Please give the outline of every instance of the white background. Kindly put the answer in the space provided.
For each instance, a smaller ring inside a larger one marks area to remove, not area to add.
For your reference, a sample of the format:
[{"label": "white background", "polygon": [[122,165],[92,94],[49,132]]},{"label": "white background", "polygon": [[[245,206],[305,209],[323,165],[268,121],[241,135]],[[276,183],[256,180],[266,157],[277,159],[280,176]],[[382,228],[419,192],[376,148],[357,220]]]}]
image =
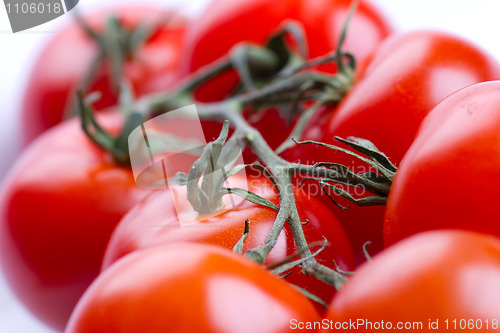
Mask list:
[{"label": "white background", "polygon": [[[0,181],[19,153],[18,142],[18,127],[19,109],[27,74],[39,50],[47,39],[71,18],[64,16],[43,25],[16,34],[12,34],[4,6],[0,4]],[[422,28],[434,28],[451,31],[476,42],[500,60],[500,40],[497,35],[500,30],[500,0],[372,0],[386,11],[400,31]],[[40,324],[27,313],[10,292],[0,275],[0,333],[46,333],[52,331]],[[185,5],[189,3],[187,11],[193,15],[201,9],[206,0],[162,0],[166,4]],[[92,7],[134,1],[114,0],[101,1],[95,0],[81,0],[77,8],[83,11]],[[157,4],[161,1],[151,1]]]}]

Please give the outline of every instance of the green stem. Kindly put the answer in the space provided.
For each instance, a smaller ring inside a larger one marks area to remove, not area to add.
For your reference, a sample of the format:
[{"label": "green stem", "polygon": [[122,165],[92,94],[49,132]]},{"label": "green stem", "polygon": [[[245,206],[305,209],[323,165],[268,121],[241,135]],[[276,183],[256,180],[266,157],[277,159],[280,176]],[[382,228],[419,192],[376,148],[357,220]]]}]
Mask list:
[{"label": "green stem", "polygon": [[304,234],[302,226],[297,209],[293,187],[292,176],[297,165],[287,161],[278,156],[268,144],[259,131],[252,127],[241,114],[242,105],[238,105],[233,102],[224,102],[216,107],[213,105],[198,105],[198,113],[201,119],[210,118],[217,114],[221,117],[228,119],[233,126],[238,129],[237,134],[246,141],[248,145],[252,150],[267,167],[271,173],[275,178],[279,190],[280,202],[279,210],[274,223],[263,245],[254,249],[247,251],[245,255],[259,263],[263,263],[270,252],[276,244],[278,238],[287,220],[291,228],[297,248],[301,252],[301,256],[309,259],[303,263],[303,270],[316,276],[321,280],[338,288],[344,283],[345,278],[337,272],[319,264],[312,254]]}]

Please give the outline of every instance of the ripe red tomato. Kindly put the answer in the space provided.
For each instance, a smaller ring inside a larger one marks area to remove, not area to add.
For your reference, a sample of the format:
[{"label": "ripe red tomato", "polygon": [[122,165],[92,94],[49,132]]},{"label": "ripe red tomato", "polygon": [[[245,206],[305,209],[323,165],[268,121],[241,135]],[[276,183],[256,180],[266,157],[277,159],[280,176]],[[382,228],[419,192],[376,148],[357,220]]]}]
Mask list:
[{"label": "ripe red tomato", "polygon": [[295,319],[302,321],[316,321],[320,318],[309,301],[298,292],[254,263],[240,255],[218,247],[196,244],[176,244],[153,247],[132,253],[116,263],[98,277],[81,299],[71,317],[65,333],[94,332],[122,333],[146,331],[150,333],[161,332],[264,332],[269,333],[290,331],[290,320]]},{"label": "ripe red tomato", "polygon": [[[47,132],[29,146],[7,175],[0,189],[0,260],[7,281],[20,300],[37,318],[56,329],[63,329],[73,307],[85,289],[98,274],[106,245],[114,227],[126,212],[149,192],[138,187],[135,183],[130,169],[115,165],[108,154],[93,144],[81,130],[78,119],[72,119]],[[118,131],[121,126],[119,114],[104,114],[98,118],[105,128],[112,132]]]},{"label": "ripe red tomato", "polygon": [[[373,59],[359,76],[353,87],[340,104],[325,120],[311,125],[306,131],[304,138],[335,144],[347,148],[334,140],[334,136],[346,137],[353,136],[370,140],[397,166],[413,141],[420,124],[428,112],[441,100],[456,90],[475,83],[500,78],[500,65],[491,57],[470,43],[450,34],[432,31],[416,31],[391,37],[383,43],[374,55]],[[350,204],[350,209],[346,211],[338,210],[338,217],[351,239],[354,249],[360,249],[362,244],[368,240],[373,241],[372,251],[382,250],[382,232],[384,209],[379,207],[367,208]],[[342,152],[336,152],[322,147],[309,145],[295,147],[284,156],[291,160],[299,160],[305,163],[314,163],[322,161],[330,161],[346,165],[358,173],[369,171],[367,165]],[[347,205],[348,201],[339,199],[340,204]]]},{"label": "ripe red tomato", "polygon": [[[28,79],[22,111],[22,133],[24,142],[28,143],[45,130],[55,125],[68,116],[68,111],[77,87],[81,83],[98,51],[97,44],[82,29],[76,21],[56,34],[47,44],[38,56]],[[125,28],[131,30],[142,24],[160,23],[157,29],[125,62],[123,74],[131,83],[137,96],[166,89],[176,80],[184,34],[185,19],[166,11],[160,7],[140,5],[140,7],[122,6],[92,13],[86,17],[90,26],[97,32],[102,32],[110,15],[116,15]],[[100,67],[87,92],[97,91],[102,93],[101,98],[93,106],[99,110],[116,104],[118,91],[112,87],[110,61],[105,61]]]},{"label": "ripe red tomato", "polygon": [[500,81],[495,81],[475,85],[462,89],[446,98],[433,109],[423,123],[415,140],[402,162],[396,174],[389,196],[384,231],[384,240],[388,246],[407,236],[424,230],[448,228],[466,229],[500,236],[497,207],[500,203],[494,181],[500,177],[499,147],[500,143]]},{"label": "ripe red tomato", "polygon": [[[371,141],[389,157],[394,164],[398,165],[412,142],[423,119],[432,108],[444,98],[457,90],[472,84],[500,78],[500,64],[492,57],[471,43],[456,36],[445,33],[430,31],[416,31],[392,37],[383,43],[366,69],[363,75],[356,83],[337,109],[329,118],[322,138],[332,142],[332,137],[336,135],[341,137],[352,136],[365,138]],[[396,128],[397,138],[393,137]]]},{"label": "ripe red tomato", "polygon": [[338,331],[353,332],[376,332],[397,330],[418,331],[463,332],[464,330],[478,332],[498,332],[500,325],[500,300],[497,292],[500,288],[500,241],[494,237],[470,232],[442,230],[418,234],[397,244],[378,255],[371,261],[360,267],[354,276],[350,278],[331,303],[327,317],[323,321],[325,332],[331,331],[336,327]]},{"label": "ripe red tomato", "polygon": [[[115,230],[111,238],[103,260],[104,269],[121,257],[131,252],[156,245],[183,242],[193,242],[217,245],[231,249],[234,247],[243,234],[245,220],[249,219],[249,234],[244,243],[243,251],[263,245],[276,217],[277,212],[273,209],[255,204],[245,200],[220,214],[201,221],[196,219],[196,215],[186,198],[185,188],[154,192],[136,205],[122,220]],[[307,242],[323,241],[324,235],[331,244],[317,256],[319,262],[333,268],[333,259],[341,267],[348,270],[353,268],[352,250],[345,234],[333,215],[328,209],[302,191],[296,190],[296,198],[299,215],[302,221],[309,221],[303,227]],[[328,302],[336,289],[310,276],[304,275],[297,267],[285,280],[304,288]],[[282,260],[297,251],[291,230],[287,224],[279,236],[277,244],[267,259],[266,264],[272,264]],[[248,178],[249,190],[278,205],[278,196],[269,180],[262,178]],[[242,187],[246,179],[233,176],[230,181],[232,187]],[[235,195],[226,196],[226,205],[239,198]],[[179,216],[191,216],[191,219],[187,218],[180,220]],[[174,195],[177,201],[174,207]]]},{"label": "ripe red tomato", "polygon": [[[348,0],[321,0],[317,1],[295,0],[276,1],[266,0],[245,0],[241,1],[221,0],[215,0],[205,10],[202,19],[195,21],[188,29],[186,39],[186,60],[183,64],[185,74],[190,73],[214,61],[227,54],[232,47],[239,42],[244,41],[252,43],[262,44],[287,20],[300,21],[305,31],[311,58],[324,55],[335,50],[352,1]],[[371,53],[380,42],[392,32],[392,28],[388,21],[379,10],[368,1],[364,0],[359,2],[356,12],[349,25],[348,33],[344,45],[344,50],[352,53],[360,63]],[[200,100],[216,100],[222,98],[234,87],[237,78],[233,75],[216,80],[198,96]]]}]

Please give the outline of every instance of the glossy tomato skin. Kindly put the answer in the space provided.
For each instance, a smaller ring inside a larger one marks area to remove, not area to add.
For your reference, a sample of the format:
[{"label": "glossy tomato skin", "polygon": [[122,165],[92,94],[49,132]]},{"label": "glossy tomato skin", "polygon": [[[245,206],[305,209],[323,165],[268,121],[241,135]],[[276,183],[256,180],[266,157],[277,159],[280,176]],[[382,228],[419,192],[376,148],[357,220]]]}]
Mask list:
[{"label": "glossy tomato skin", "polygon": [[354,136],[370,140],[391,159],[394,164],[398,165],[411,144],[422,121],[429,111],[444,98],[457,90],[476,83],[500,78],[500,64],[488,54],[471,43],[451,34],[426,30],[395,35],[382,43],[364,72],[341,103],[326,122],[326,126],[320,130],[316,125],[307,132],[305,137],[318,138],[325,142],[333,142],[333,136],[349,137]]},{"label": "glossy tomato skin", "polygon": [[[498,332],[499,327],[500,307],[498,293],[500,286],[500,241],[495,237],[471,232],[451,230],[442,230],[418,234],[399,243],[379,254],[371,261],[360,267],[339,292],[331,304],[325,321],[329,326],[351,321],[364,320],[357,328],[346,325],[342,331],[351,332],[386,332],[396,330],[398,323],[423,326],[405,327],[409,331],[431,331],[428,324],[438,322],[438,326],[431,327],[438,331],[464,332],[463,323],[470,324],[469,320],[473,320],[473,326],[468,326],[467,330],[477,332]],[[334,331],[326,329],[321,332]],[[380,326],[383,320],[385,326]],[[373,324],[367,327],[368,322]]]},{"label": "glossy tomato skin", "polygon": [[260,267],[242,256],[218,247],[196,244],[175,244],[158,246],[135,252],[123,258],[99,276],[80,300],[72,316],[65,332],[70,333],[98,332],[119,333],[147,331],[151,333],[162,332],[215,332],[219,333],[246,332],[290,332],[290,320],[295,319],[302,321],[319,321],[319,315],[305,297],[285,283]]},{"label": "glossy tomato skin", "polygon": [[[57,124],[69,115],[70,106],[78,85],[82,82],[98,50],[96,43],[82,30],[76,21],[57,33],[50,39],[37,58],[28,77],[22,109],[22,137],[25,144],[47,129]],[[124,27],[131,30],[142,24],[162,23],[154,34],[138,48],[134,54],[125,63],[123,74],[131,83],[137,96],[166,89],[176,81],[177,71],[183,40],[186,20],[160,7],[142,6],[125,6],[93,12],[85,18],[95,31],[102,32],[110,15],[117,16]],[[93,105],[97,109],[103,109],[116,104],[118,91],[113,87],[110,74],[111,68],[108,60],[99,66],[96,76],[87,92],[101,92],[101,98]]]},{"label": "glossy tomato skin", "polygon": [[499,146],[500,142],[500,82],[494,81],[470,86],[449,96],[435,107],[423,123],[415,140],[402,162],[392,185],[387,206],[384,230],[384,240],[388,246],[401,239],[418,232],[432,229],[451,228],[466,229],[500,236],[497,207],[500,203],[495,182],[500,176]]},{"label": "glossy tomato skin", "polygon": [[[106,244],[115,226],[123,215],[148,192],[136,186],[130,169],[115,165],[107,154],[91,142],[81,130],[79,122],[74,119],[61,124],[38,138],[25,151],[6,177],[0,190],[0,260],[7,282],[23,304],[39,319],[48,325],[59,330],[63,329],[73,307],[85,289],[98,274]],[[102,115],[99,119],[108,130],[115,133],[121,126],[121,118],[115,113]]]},{"label": "glossy tomato skin", "polygon": [[[243,234],[245,220],[249,219],[249,235],[245,241],[243,251],[263,245],[277,215],[275,210],[244,201],[222,213],[201,221],[191,220],[182,220],[178,217],[193,211],[185,197],[185,192],[170,191],[158,191],[148,196],[134,207],[122,220],[115,230],[110,240],[103,262],[103,268],[108,267],[119,258],[131,252],[156,245],[183,242],[189,242],[211,244],[232,249]],[[323,241],[323,235],[332,244],[317,256],[319,262],[333,268],[333,259],[341,268],[353,269],[353,256],[347,237],[331,212],[313,198],[308,198],[305,192],[295,191],[298,210],[301,221],[309,221],[303,228],[308,243]],[[334,288],[323,283],[311,276],[306,276],[297,268],[284,280],[305,288],[328,302],[334,293]],[[271,264],[282,260],[297,251],[291,231],[287,225],[280,235],[276,245],[265,262]],[[269,180],[262,178],[248,178],[249,190],[278,204],[278,196]],[[231,186],[240,187],[238,184],[246,181],[243,177],[231,177]],[[179,196],[175,207],[173,196]],[[239,199],[234,195],[232,200]],[[314,247],[314,251],[320,247]]]},{"label": "glossy tomato skin", "polygon": [[[245,0],[241,1],[221,0],[214,0],[208,6],[200,19],[193,23],[187,31],[186,40],[186,58],[182,65],[184,75],[191,73],[227,54],[233,46],[242,41],[263,45],[271,34],[281,27],[285,20],[294,20],[300,22],[304,28],[311,57],[321,56],[335,50],[340,33],[351,4],[350,0],[321,0],[317,1],[295,0],[276,1],[266,0]],[[369,55],[380,42],[392,32],[392,26],[379,10],[368,1],[360,1],[357,11],[351,22],[345,45],[345,50],[353,53],[360,61]],[[211,101],[223,98],[236,86],[236,76],[234,72],[210,82],[199,90],[197,98],[203,101]]]},{"label": "glossy tomato skin", "polygon": [[[363,69],[353,87],[343,100],[324,122],[313,124],[305,131],[304,138],[335,144],[347,149],[347,147],[334,140],[334,136],[347,137],[352,136],[370,140],[397,166],[412,143],[422,121],[429,111],[446,96],[463,87],[480,82],[500,78],[500,65],[490,56],[469,42],[447,33],[426,30],[394,35],[382,43],[369,64]],[[371,249],[376,252],[383,248],[382,236],[384,211],[382,207],[365,208],[350,204],[350,209],[345,211],[337,210],[339,219],[350,236],[354,249],[359,249],[363,243],[369,240],[373,242]],[[295,147],[284,156],[288,159],[310,164],[322,161],[329,161],[346,165],[357,173],[362,173],[370,170],[366,164],[342,152],[336,152],[322,147],[309,145]],[[349,204],[346,200],[338,199],[344,206]]]}]

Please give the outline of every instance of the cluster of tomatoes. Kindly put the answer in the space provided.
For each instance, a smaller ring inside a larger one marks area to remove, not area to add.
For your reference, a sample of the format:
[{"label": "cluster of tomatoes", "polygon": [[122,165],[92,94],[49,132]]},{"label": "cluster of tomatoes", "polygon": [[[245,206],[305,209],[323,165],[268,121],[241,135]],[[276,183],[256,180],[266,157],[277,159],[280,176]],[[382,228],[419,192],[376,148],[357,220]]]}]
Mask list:
[{"label": "cluster of tomatoes", "polygon": [[[346,283],[338,290],[293,266],[281,277],[271,271],[291,261],[298,254],[293,229],[286,224],[262,266],[231,250],[241,241],[246,219],[250,230],[242,245],[243,252],[264,245],[278,213],[273,208],[246,201],[212,217],[182,225],[171,190],[150,191],[137,186],[130,166],[119,164],[83,131],[79,117],[68,117],[76,101],[76,90],[101,95],[92,105],[98,112],[93,131],[119,135],[125,121],[120,111],[116,66],[138,97],[173,89],[190,75],[224,57],[240,42],[263,44],[287,19],[301,23],[312,59],[337,49],[352,0],[214,0],[199,18],[189,19],[157,7],[119,7],[93,14],[58,33],[43,50],[30,76],[23,108],[23,134],[27,146],[0,188],[0,260],[7,281],[23,304],[45,324],[64,332],[237,332],[338,331],[371,332],[414,324],[425,331],[437,325],[445,331],[500,331],[500,219],[496,209],[500,201],[496,184],[500,171],[500,80],[500,63],[471,43],[455,35],[433,31],[395,32],[385,16],[369,1],[359,0],[341,49],[352,54],[357,64],[350,90],[337,105],[323,107],[299,138],[352,148],[337,142],[334,137],[356,137],[371,141],[394,165],[395,177],[388,180],[390,191],[384,206],[359,207],[332,192],[328,196],[301,180],[294,188],[295,202],[307,243],[328,239],[329,246],[318,253],[315,260],[346,277]],[[379,177],[358,157],[318,145],[297,145],[280,154],[287,161],[311,165],[321,162],[341,163],[359,175]],[[206,103],[226,99],[239,81],[235,71],[229,71],[211,79],[196,91],[196,100]],[[251,122],[274,149],[291,133],[286,121],[273,109]],[[279,207],[280,197],[269,178],[249,175],[248,180],[235,177],[234,182],[248,184],[248,189]],[[345,190],[360,200],[369,196],[358,187]],[[322,65],[312,70],[334,72],[335,65]],[[189,124],[180,125],[178,132],[190,133]],[[305,296],[325,302],[326,308]],[[184,195],[185,209],[192,209]]]}]

